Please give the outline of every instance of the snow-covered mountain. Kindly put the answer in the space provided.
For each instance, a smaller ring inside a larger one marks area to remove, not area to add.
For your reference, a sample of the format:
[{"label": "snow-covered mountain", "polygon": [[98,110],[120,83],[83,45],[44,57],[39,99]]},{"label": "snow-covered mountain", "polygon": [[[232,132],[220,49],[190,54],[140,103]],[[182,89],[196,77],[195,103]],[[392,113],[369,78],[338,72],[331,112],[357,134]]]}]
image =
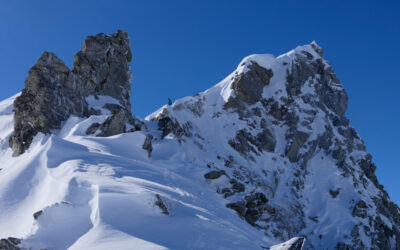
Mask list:
[{"label": "snow-covered mountain", "polygon": [[0,103],[0,249],[270,249],[400,249],[400,211],[379,183],[374,173],[376,167],[361,138],[345,116],[347,95],[328,62],[324,59],[322,50],[315,42],[295,49],[278,57],[266,54],[246,57],[232,74],[213,87],[192,97],[185,97],[161,108],[144,119],[131,115],[129,99],[131,74],[128,67],[131,59],[128,36],[123,30],[111,35],[101,34],[87,38],[81,50],[77,53],[71,70],[52,53],[45,52],[30,71],[23,92]]}]

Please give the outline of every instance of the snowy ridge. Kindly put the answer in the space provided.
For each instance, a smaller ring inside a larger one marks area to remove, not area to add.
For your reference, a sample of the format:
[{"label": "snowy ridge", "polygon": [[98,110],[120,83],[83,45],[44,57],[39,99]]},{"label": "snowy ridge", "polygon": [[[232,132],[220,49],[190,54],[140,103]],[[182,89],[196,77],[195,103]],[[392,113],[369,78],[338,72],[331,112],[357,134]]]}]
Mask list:
[{"label": "snowy ridge", "polygon": [[[57,249],[133,249],[195,249],[302,249],[363,249],[395,249],[399,244],[398,232],[400,224],[397,218],[399,211],[376,181],[363,141],[344,117],[345,106],[331,101],[342,98],[347,102],[344,89],[323,57],[322,50],[314,42],[277,57],[268,54],[247,56],[232,74],[216,85],[198,95],[177,100],[170,106],[166,105],[144,119],[135,118],[144,124],[141,130],[104,137],[86,133],[94,123],[103,123],[113,113],[103,105],[121,103],[108,96],[90,96],[85,98],[90,108],[100,111],[87,117],[70,116],[59,129],[49,134],[37,134],[27,152],[14,158],[7,142],[13,131],[13,103],[15,96],[0,103],[0,226],[0,238],[16,237],[23,240],[17,247]],[[381,235],[382,230],[389,233]]]},{"label": "snowy ridge", "polygon": [[[1,203],[0,224],[8,227],[0,227],[0,237],[5,238],[10,236],[24,238],[22,246],[35,248],[64,249],[107,249],[111,246],[120,249],[131,249],[131,245],[143,249],[179,249],[186,248],[201,249],[207,246],[218,248],[243,248],[257,240],[262,245],[262,234],[243,221],[236,219],[236,215],[227,213],[216,204],[210,201],[210,197],[220,198],[213,190],[204,189],[203,167],[181,163],[172,152],[183,151],[178,143],[173,140],[155,146],[154,160],[148,159],[146,151],[141,148],[145,135],[141,132],[130,133],[104,138],[88,136],[84,132],[96,117],[92,116],[87,119],[71,117],[66,122],[58,135],[54,134],[49,136],[39,135],[27,153],[15,158],[11,157],[12,151],[6,145],[2,145],[1,160],[2,164],[0,190]],[[160,194],[172,212],[170,217],[163,215],[155,203],[155,194]],[[1,118],[4,123],[11,114],[11,99],[0,103],[4,107]],[[43,211],[36,221],[32,215],[39,211]],[[12,118],[7,120],[10,127],[12,123]]]}]

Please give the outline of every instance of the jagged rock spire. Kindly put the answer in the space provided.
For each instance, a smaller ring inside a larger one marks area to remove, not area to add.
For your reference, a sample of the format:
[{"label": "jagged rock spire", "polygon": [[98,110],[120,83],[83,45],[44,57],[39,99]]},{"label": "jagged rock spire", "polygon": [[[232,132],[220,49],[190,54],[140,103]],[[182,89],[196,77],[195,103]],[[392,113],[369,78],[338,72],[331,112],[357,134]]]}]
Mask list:
[{"label": "jagged rock spire", "polygon": [[128,34],[124,31],[118,29],[117,33],[110,35],[106,35],[102,33],[95,36],[88,36],[83,45],[81,50],[75,56],[72,71],[75,77],[76,84],[76,88],[82,91],[86,96],[91,95],[105,95],[113,97],[121,102],[126,109],[130,110],[131,106],[129,98],[131,89],[131,73],[129,69],[129,63],[132,59],[132,54],[130,48]]},{"label": "jagged rock spire", "polygon": [[[75,55],[73,67],[71,71],[54,53],[44,52],[34,66],[30,69],[29,74],[25,82],[25,88],[14,103],[14,132],[9,141],[15,156],[22,154],[30,145],[34,136],[40,132],[46,134],[53,129],[59,129],[62,121],[66,120],[71,115],[76,115],[82,117],[89,115],[88,106],[85,97],[92,95],[101,95],[110,96],[120,101],[123,110],[124,118],[119,117],[122,123],[132,121],[130,98],[131,84],[131,75],[129,64],[132,58],[129,42],[129,36],[125,31],[119,30],[115,34],[107,35],[102,33],[95,36],[89,36],[84,42],[82,49]],[[125,127],[114,130],[124,132]]]},{"label": "jagged rock spire", "polygon": [[68,68],[54,53],[44,52],[36,63],[29,71],[29,75],[25,82],[25,88],[19,97],[14,101],[14,132],[10,139],[10,146],[14,152],[14,156],[22,154],[30,145],[34,136],[40,132],[49,134],[51,129],[56,129],[60,127],[61,121],[65,120],[72,114],[83,116],[87,114],[87,104],[83,96],[72,88],[73,84],[73,76]]}]

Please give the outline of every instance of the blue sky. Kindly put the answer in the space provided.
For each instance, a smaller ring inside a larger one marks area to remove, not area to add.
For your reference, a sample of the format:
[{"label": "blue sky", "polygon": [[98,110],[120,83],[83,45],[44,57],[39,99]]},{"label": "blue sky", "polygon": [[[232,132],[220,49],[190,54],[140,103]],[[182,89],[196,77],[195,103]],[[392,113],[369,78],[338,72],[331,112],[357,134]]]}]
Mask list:
[{"label": "blue sky", "polygon": [[307,44],[314,40],[324,49],[326,58],[332,65],[350,97],[347,114],[352,124],[362,136],[377,165],[377,174],[380,181],[386,188],[393,199],[400,205],[400,118],[399,113],[400,71],[400,5],[398,1],[229,1],[222,0],[216,1],[151,1],[123,1],[119,0],[107,1],[98,0],[76,1],[0,1],[0,100],[4,99],[22,90],[28,71],[44,50],[55,52],[68,66],[72,66],[73,56],[80,48],[86,36],[102,32],[112,33],[121,28],[129,32],[134,56],[132,66],[134,76],[132,97],[133,113],[142,117],[154,111],[167,102],[167,98],[175,99],[200,92],[214,85],[234,70],[243,57],[256,53],[282,54],[299,45]]}]

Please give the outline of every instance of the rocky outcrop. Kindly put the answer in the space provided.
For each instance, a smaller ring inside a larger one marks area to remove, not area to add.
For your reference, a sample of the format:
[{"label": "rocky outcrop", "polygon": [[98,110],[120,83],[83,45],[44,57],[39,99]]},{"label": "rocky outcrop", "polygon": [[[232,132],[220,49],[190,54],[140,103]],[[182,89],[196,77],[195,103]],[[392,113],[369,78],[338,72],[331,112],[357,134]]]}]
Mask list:
[{"label": "rocky outcrop", "polygon": [[34,66],[30,69],[28,77],[25,82],[25,87],[20,96],[14,101],[14,133],[10,139],[10,146],[14,152],[14,156],[22,154],[30,145],[34,136],[40,132],[46,134],[50,133],[51,129],[59,129],[62,121],[66,120],[71,115],[84,116],[88,115],[88,106],[82,94],[74,89],[74,77],[66,65],[57,57],[52,53],[44,52]]},{"label": "rocky outcrop", "polygon": [[263,193],[256,192],[246,196],[243,200],[233,203],[229,203],[225,206],[234,210],[249,223],[253,225],[255,225],[256,221],[258,221],[263,214],[266,205],[268,201],[268,200]]},{"label": "rocky outcrop", "polygon": [[142,148],[148,152],[148,157],[151,157],[151,152],[152,154],[153,148],[152,144],[153,136],[151,134],[147,134],[144,142],[142,146]]},{"label": "rocky outcrop", "polygon": [[[336,248],[341,249],[366,249],[368,245],[373,249],[400,249],[400,210],[390,199],[375,175],[376,167],[361,138],[345,116],[348,100],[345,90],[330,65],[323,57],[323,50],[315,43],[298,48],[278,58],[266,57],[262,55],[251,56],[242,63],[232,77],[217,85],[223,93],[223,99],[227,101],[214,113],[215,125],[222,124],[220,132],[233,131],[220,136],[227,139],[226,143],[231,155],[224,157],[216,156],[222,166],[225,162],[225,172],[232,186],[226,183],[217,185],[216,191],[227,200],[226,205],[250,224],[283,241],[299,235],[307,235],[306,249]],[[349,227],[347,232],[336,233],[338,229],[327,229],[336,237],[333,245],[318,228],[324,223],[331,223],[326,218],[330,216],[313,208],[317,204],[322,207],[329,207],[333,204],[347,204],[340,208],[348,220],[341,222],[343,227]],[[202,101],[204,107],[219,105],[207,102],[207,92],[195,98]],[[174,123],[179,124],[180,120],[165,112]],[[326,179],[326,186],[319,183],[316,176]],[[235,186],[231,183],[245,183],[244,187]],[[186,107],[194,106],[193,102],[185,102]],[[318,193],[320,197],[310,197],[310,193]],[[350,192],[355,199],[348,200]],[[271,65],[270,69],[260,65]],[[229,92],[224,92],[224,88],[230,88]],[[203,117],[193,115],[197,120]],[[320,202],[311,201],[316,199]]]},{"label": "rocky outcrop", "polygon": [[20,250],[21,248],[17,246],[21,243],[21,240],[17,238],[11,237],[6,238],[8,239],[1,239],[0,242],[0,250]]},{"label": "rocky outcrop", "polygon": [[204,177],[207,179],[217,179],[223,175],[224,173],[225,175],[225,172],[220,170],[214,170],[212,171],[211,171],[205,174]]},{"label": "rocky outcrop", "polygon": [[167,215],[169,215],[170,214],[168,209],[164,202],[159,194],[156,194],[156,200],[154,204],[154,205],[158,206],[161,210],[162,214]]},{"label": "rocky outcrop", "polygon": [[102,124],[94,124],[87,130],[88,134],[93,134],[100,128],[99,136],[108,136],[126,132],[125,124],[130,123],[133,127],[137,127],[131,114],[131,105],[129,99],[131,87],[131,74],[128,66],[132,56],[129,44],[129,35],[125,32],[120,30],[116,33],[111,35],[100,34],[87,37],[81,50],[75,55],[72,71],[53,53],[44,52],[34,66],[30,69],[29,74],[25,82],[25,87],[21,94],[14,102],[14,132],[9,141],[10,146],[13,150],[13,155],[17,156],[25,152],[30,145],[35,135],[39,133],[48,134],[54,129],[59,129],[62,121],[66,120],[71,115],[82,117],[94,114],[88,110],[88,105],[84,97],[91,95],[101,95],[110,96],[120,101],[121,107],[113,110],[113,114]]},{"label": "rocky outcrop", "polygon": [[249,71],[236,75],[234,80],[232,84],[232,88],[235,94],[235,97],[230,97],[228,101],[224,106],[224,109],[232,109],[240,113],[244,110],[245,105],[251,105],[261,100],[262,96],[263,88],[268,85],[271,78],[272,78],[273,74],[272,70],[261,67],[257,62],[252,62],[252,64],[248,66]]},{"label": "rocky outcrop", "polygon": [[244,129],[238,131],[235,138],[228,141],[229,145],[245,157],[252,159],[252,158],[248,153],[252,152],[257,155],[260,155],[263,151],[270,152],[274,152],[276,141],[272,134],[268,129],[264,129],[263,131],[259,133],[255,136],[248,132]]},{"label": "rocky outcrop", "polygon": [[113,97],[121,102],[122,106],[129,110],[132,108],[129,100],[131,88],[131,75],[129,63],[132,59],[128,33],[119,29],[116,34],[108,35],[102,33],[95,36],[88,36],[84,42],[81,50],[75,56],[72,71],[75,77],[75,85],[85,96],[92,95],[104,95]]},{"label": "rocky outcrop", "polygon": [[177,138],[181,138],[183,136],[187,136],[187,137],[191,136],[191,131],[190,133],[191,125],[188,123],[184,123],[186,124],[180,125],[176,120],[169,118],[171,117],[162,117],[158,122],[158,127],[162,132],[162,138],[163,138],[169,134],[174,134]]}]

